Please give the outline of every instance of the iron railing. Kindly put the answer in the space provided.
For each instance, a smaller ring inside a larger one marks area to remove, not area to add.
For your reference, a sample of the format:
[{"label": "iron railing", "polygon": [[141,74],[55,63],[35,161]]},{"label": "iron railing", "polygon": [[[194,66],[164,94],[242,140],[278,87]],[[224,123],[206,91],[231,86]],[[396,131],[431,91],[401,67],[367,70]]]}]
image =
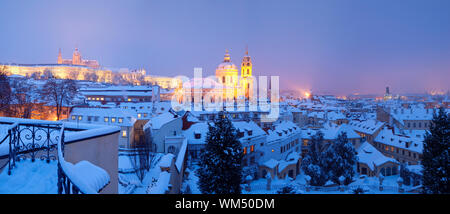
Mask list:
[{"label": "iron railing", "polygon": [[56,160],[56,156],[54,153],[57,142],[61,124],[59,123],[40,124],[26,123],[17,123],[17,122],[8,127],[7,134],[0,142],[0,144],[9,143],[9,150],[7,155],[3,155],[1,158],[7,156],[8,160],[8,175],[11,175],[12,169],[16,166],[16,162],[28,158],[33,162],[37,159],[46,160],[47,164],[52,160]]},{"label": "iron railing", "polygon": [[57,153],[58,157],[58,172],[57,170],[58,176],[58,183],[57,181],[58,189],[58,194],[77,194],[81,193],[84,194],[77,185],[75,185],[67,174],[63,166],[62,165],[64,161],[65,163],[64,156],[64,124],[61,128],[61,130],[59,140],[57,144],[58,145],[58,149]]},{"label": "iron railing", "polygon": [[8,158],[8,175],[12,175],[12,169],[16,166],[16,162],[25,159],[30,159],[34,163],[36,159],[47,160],[45,161],[50,164],[50,160],[58,160],[57,167],[57,174],[58,178],[57,182],[58,188],[58,194],[76,194],[83,193],[77,185],[73,183],[61,164],[64,160],[64,143],[65,129],[62,123],[57,122],[45,124],[41,123],[18,123],[16,122],[8,128],[6,136],[0,139],[0,144],[9,143],[9,153],[6,155],[0,156],[0,158]]}]

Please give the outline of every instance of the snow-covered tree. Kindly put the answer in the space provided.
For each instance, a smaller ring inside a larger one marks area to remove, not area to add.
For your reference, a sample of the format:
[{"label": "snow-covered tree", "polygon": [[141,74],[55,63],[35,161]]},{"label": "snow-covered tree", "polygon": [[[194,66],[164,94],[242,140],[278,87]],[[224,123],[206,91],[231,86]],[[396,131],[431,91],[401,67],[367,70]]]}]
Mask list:
[{"label": "snow-covered tree", "polygon": [[277,190],[277,194],[296,194],[298,193],[296,189],[293,185],[289,183],[290,184],[285,184],[281,189]]},{"label": "snow-covered tree", "polygon": [[219,112],[219,118],[215,120],[213,125],[209,124],[209,130],[207,134],[205,151],[202,154],[200,160],[200,166],[202,166],[198,171],[199,181],[198,185],[202,193],[211,194],[241,194],[242,168],[242,164],[243,152],[241,144],[238,139],[236,131],[228,117],[223,112]]},{"label": "snow-covered tree", "polygon": [[340,184],[339,177],[343,176],[345,178],[344,182],[345,186],[352,182],[352,179],[355,173],[354,167],[357,161],[357,156],[356,151],[353,145],[348,140],[346,132],[341,132],[338,136],[336,140],[327,149],[322,158],[322,163],[323,169],[328,176],[328,179],[332,181],[337,184]]},{"label": "snow-covered tree", "polygon": [[305,174],[310,176],[310,185],[315,186],[322,186],[326,183],[327,179],[327,173],[323,170],[324,166],[322,165],[324,161],[321,161],[322,157],[320,150],[320,148],[323,142],[323,133],[319,131],[311,137],[311,141],[309,145],[309,150],[305,157],[302,161],[302,169]]},{"label": "snow-covered tree", "polygon": [[0,112],[8,112],[8,108],[11,101],[11,88],[9,82],[9,80],[3,67],[0,67]]},{"label": "snow-covered tree", "polygon": [[404,163],[403,162],[400,166],[400,178],[401,176],[404,182],[404,185],[408,185],[408,187],[411,183],[411,172],[406,168],[406,164]]},{"label": "snow-covered tree", "polygon": [[72,102],[73,98],[76,96],[78,88],[75,81],[70,79],[61,80],[57,80],[52,78],[50,78],[43,87],[41,93],[43,97],[47,100],[48,104],[56,107],[56,112],[57,120],[59,120],[64,106]]},{"label": "snow-covered tree", "polygon": [[432,194],[450,193],[449,175],[450,171],[449,167],[450,163],[449,148],[450,150],[450,116],[445,112],[444,108],[441,107],[438,114],[434,115],[430,129],[430,132],[425,135],[422,163],[423,169],[423,193]]}]

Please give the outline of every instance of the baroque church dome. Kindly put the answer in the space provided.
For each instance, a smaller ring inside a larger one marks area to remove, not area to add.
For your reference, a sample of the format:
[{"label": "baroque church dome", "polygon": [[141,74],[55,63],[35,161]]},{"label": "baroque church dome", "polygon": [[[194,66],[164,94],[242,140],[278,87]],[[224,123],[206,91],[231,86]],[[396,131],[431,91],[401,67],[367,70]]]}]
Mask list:
[{"label": "baroque church dome", "polygon": [[224,61],[220,64],[218,66],[216,70],[216,74],[220,73],[221,72],[237,72],[237,68],[236,65],[231,62],[229,52],[228,54],[228,50],[226,50],[226,53],[224,57]]}]

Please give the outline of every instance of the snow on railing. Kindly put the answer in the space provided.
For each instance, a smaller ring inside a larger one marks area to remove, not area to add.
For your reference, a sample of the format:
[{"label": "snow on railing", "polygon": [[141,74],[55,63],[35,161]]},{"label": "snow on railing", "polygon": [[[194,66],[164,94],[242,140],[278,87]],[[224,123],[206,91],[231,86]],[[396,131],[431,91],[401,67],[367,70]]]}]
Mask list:
[{"label": "snow on railing", "polygon": [[89,194],[96,194],[104,188],[110,181],[110,177],[108,173],[103,169],[93,164],[88,161],[81,161],[75,164],[65,161],[64,156],[64,125],[62,125],[61,131],[58,143],[58,193],[61,194],[63,193],[68,194],[72,193],[76,194],[80,193]]}]

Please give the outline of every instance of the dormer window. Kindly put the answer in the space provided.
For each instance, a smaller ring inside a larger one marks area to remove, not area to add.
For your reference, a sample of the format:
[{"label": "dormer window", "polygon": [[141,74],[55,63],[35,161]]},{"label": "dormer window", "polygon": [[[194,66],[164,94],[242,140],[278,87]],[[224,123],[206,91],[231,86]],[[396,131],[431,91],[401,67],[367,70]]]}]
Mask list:
[{"label": "dormer window", "polygon": [[196,139],[200,139],[201,137],[201,133],[194,133],[195,140]]},{"label": "dormer window", "polygon": [[248,130],[247,132],[249,136],[252,136],[253,131],[252,130]]}]

